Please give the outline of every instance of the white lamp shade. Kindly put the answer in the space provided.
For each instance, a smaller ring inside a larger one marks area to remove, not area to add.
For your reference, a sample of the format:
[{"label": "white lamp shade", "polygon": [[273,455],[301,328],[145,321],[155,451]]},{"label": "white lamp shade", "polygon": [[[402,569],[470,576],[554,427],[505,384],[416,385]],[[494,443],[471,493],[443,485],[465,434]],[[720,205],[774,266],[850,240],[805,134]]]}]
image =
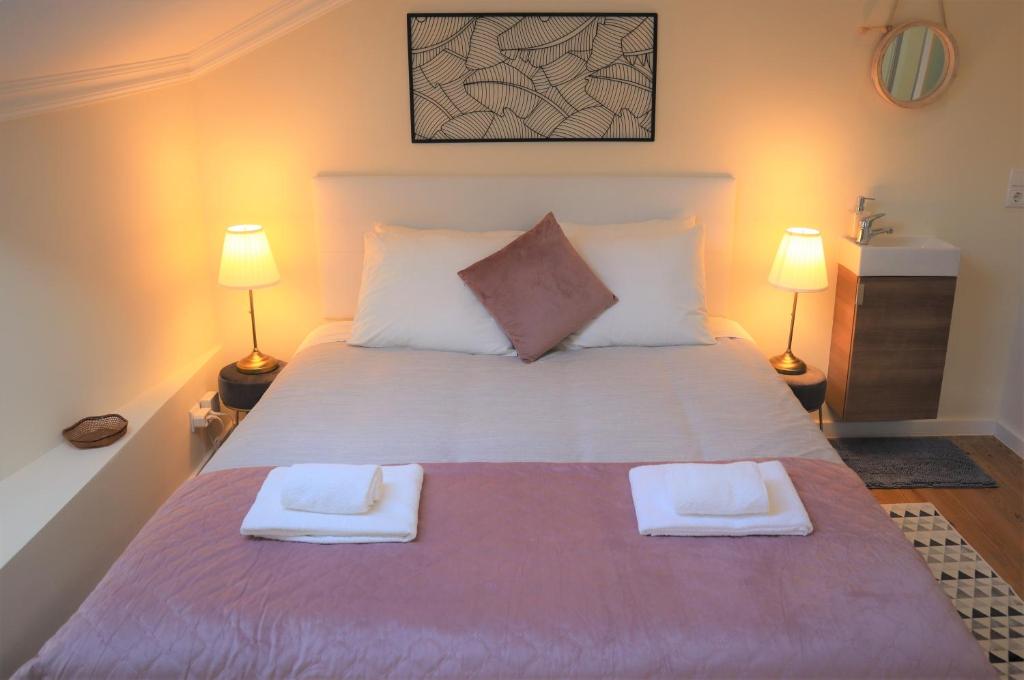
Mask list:
[{"label": "white lamp shade", "polygon": [[220,285],[233,288],[254,289],[273,285],[279,281],[279,273],[263,228],[258,225],[236,225],[227,228],[224,239],[218,281]]},{"label": "white lamp shade", "polygon": [[804,227],[792,227],[787,229],[775,257],[769,276],[769,282],[777,287],[798,292],[809,292],[825,290],[828,286],[828,280],[821,235],[818,230]]}]

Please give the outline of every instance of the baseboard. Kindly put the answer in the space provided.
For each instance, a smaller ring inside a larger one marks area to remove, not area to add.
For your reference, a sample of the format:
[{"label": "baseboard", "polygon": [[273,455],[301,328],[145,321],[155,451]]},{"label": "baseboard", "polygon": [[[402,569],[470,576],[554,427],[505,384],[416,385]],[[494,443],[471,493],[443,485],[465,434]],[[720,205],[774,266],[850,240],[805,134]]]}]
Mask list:
[{"label": "baseboard", "polygon": [[992,420],[956,419],[937,419],[885,422],[847,422],[824,420],[823,431],[828,437],[940,436],[968,436],[972,435],[993,436],[1019,456],[1024,457],[1024,437],[1005,423]]},{"label": "baseboard", "polygon": [[992,420],[974,419],[936,419],[882,422],[846,422],[826,420],[823,426],[825,436],[848,437],[919,436],[994,435],[998,436],[996,422]]},{"label": "baseboard", "polygon": [[1024,438],[1021,433],[1017,432],[1008,425],[997,421],[994,425],[994,430],[993,434],[1006,446],[1012,450],[1019,456],[1024,457]]}]

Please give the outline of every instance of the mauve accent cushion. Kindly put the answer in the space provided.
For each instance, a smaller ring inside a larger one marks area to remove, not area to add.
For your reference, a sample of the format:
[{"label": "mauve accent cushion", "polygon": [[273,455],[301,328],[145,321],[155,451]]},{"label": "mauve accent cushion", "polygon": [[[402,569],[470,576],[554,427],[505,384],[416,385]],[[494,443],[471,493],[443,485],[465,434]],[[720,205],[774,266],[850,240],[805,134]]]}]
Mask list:
[{"label": "mauve accent cushion", "polygon": [[459,272],[460,276],[506,333],[523,361],[528,363],[534,361],[617,302],[616,296],[601,282],[572,246],[553,215],[549,212],[536,226],[500,250]]}]

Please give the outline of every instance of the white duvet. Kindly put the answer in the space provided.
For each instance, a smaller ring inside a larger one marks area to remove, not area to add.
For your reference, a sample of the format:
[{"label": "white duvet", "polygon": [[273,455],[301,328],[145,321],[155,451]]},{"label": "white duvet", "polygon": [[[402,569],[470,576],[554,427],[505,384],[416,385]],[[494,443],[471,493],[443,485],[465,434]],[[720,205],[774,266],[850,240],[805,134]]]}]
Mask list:
[{"label": "white duvet", "polygon": [[313,332],[263,398],[207,465],[206,471],[252,466],[274,466],[313,462],[401,464],[455,461],[710,461],[757,457],[799,457],[840,460],[789,390],[741,329],[718,324],[720,337],[715,345],[660,347],[622,347],[553,352],[529,366],[513,356],[472,355],[448,352],[351,347],[343,342],[346,326],[331,323]]}]

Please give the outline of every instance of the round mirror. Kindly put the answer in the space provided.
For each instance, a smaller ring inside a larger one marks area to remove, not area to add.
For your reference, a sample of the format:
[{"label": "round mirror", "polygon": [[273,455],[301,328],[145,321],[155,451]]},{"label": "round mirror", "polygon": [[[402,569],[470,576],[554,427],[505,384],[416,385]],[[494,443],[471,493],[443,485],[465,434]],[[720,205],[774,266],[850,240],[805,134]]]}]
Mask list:
[{"label": "round mirror", "polygon": [[872,78],[878,91],[886,100],[903,107],[918,107],[929,103],[939,96],[949,85],[955,73],[956,61],[956,46],[951,34],[942,26],[930,22],[916,21],[897,26],[885,34],[876,48],[871,66]]}]

